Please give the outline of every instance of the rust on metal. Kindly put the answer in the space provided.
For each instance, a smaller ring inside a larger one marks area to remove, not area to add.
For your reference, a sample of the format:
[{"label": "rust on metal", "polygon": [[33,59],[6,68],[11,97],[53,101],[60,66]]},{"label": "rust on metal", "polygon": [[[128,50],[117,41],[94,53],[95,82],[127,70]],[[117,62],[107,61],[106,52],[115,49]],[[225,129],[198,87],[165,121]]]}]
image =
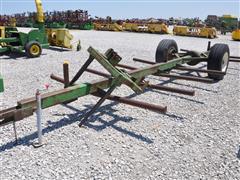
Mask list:
[{"label": "rust on metal", "polygon": [[50,78],[56,81],[64,84],[65,82],[65,80],[64,79],[53,74],[52,75],[51,73]]},{"label": "rust on metal", "polygon": [[63,70],[64,82],[64,86],[65,88],[69,86],[70,81],[69,80],[69,64],[66,60],[63,64]]},{"label": "rust on metal", "polygon": [[195,95],[195,91],[193,90],[188,90],[176,88],[161,85],[157,85],[149,84],[146,86],[152,89],[156,89],[158,90],[171,92],[176,93],[182,94],[186,95],[193,96]]},{"label": "rust on metal", "polygon": [[[146,86],[147,87],[153,89],[155,89],[165,91],[176,93],[192,96],[196,95],[195,94],[195,91],[191,90],[186,90],[177,88],[169,87],[161,85],[155,85],[147,83]],[[88,68],[86,71],[91,73],[105,77],[110,77],[110,75],[102,72],[100,72],[96,70],[90,69]],[[144,84],[140,84],[143,86],[144,86]]]},{"label": "rust on metal", "polygon": [[[70,82],[69,77],[69,68],[67,63],[63,65],[63,78],[61,78],[52,74],[51,78],[59,82],[64,84],[64,89],[59,90],[48,93],[42,94],[42,109],[63,103],[68,103],[76,100],[79,98],[90,94],[101,97],[100,100],[86,116],[84,120],[80,124],[86,121],[88,117],[92,115],[97,108],[107,99],[131,105],[137,107],[148,109],[153,111],[165,113],[167,111],[167,107],[134,100],[123,97],[115,96],[111,95],[114,89],[122,84],[126,85],[136,92],[139,92],[146,87],[159,90],[183,94],[193,96],[196,92],[192,90],[186,90],[160,85],[155,85],[145,82],[144,78],[150,75],[179,79],[209,83],[213,83],[214,79],[192,76],[168,74],[172,69],[188,71],[192,71],[208,73],[224,74],[218,71],[198,69],[189,67],[182,66],[180,65],[195,61],[200,61],[206,62],[208,53],[201,53],[198,58],[188,53],[180,53],[173,59],[163,63],[157,63],[137,58],[132,59],[149,65],[140,69],[129,65],[119,64],[121,57],[117,55],[117,53],[111,49],[104,54],[99,53],[98,51],[91,47],[88,50],[90,54],[88,59],[72,79]],[[30,98],[24,99],[18,102],[16,107],[15,107],[0,111],[0,126],[3,125],[20,120],[26,117],[31,116],[36,109],[36,100],[35,96]],[[87,83],[75,84],[84,72],[88,72],[105,77],[103,79]],[[90,69],[88,67],[93,61],[95,58],[110,74],[105,73]],[[236,61],[240,61],[238,57],[230,57]],[[121,67],[130,70],[129,72],[116,67]],[[106,93],[99,93],[99,89]],[[103,90],[108,89],[106,92]]]},{"label": "rust on metal", "polygon": [[183,80],[195,81],[199,82],[210,83],[216,82],[212,79],[203,77],[190,76],[180,75],[176,75],[164,73],[160,73],[156,75],[159,76],[171,78]]},{"label": "rust on metal", "polygon": [[[167,107],[165,106],[156,105],[148,103],[135,100],[124,97],[115,96],[111,95],[110,95],[106,97],[108,98],[106,99],[110,100],[125,104],[126,104],[137,107],[150,110],[155,112],[166,113],[167,111]],[[100,97],[102,96],[97,93],[92,94],[99,97]]]},{"label": "rust on metal", "polygon": [[188,71],[191,71],[205,73],[210,73],[215,74],[224,75],[227,73],[220,71],[212,70],[208,70],[196,68],[182,66],[178,66],[173,69]]},{"label": "rust on metal", "polygon": [[118,64],[115,66],[121,67],[126,69],[133,70],[134,70],[138,68],[127,65],[122,64]]},{"label": "rust on metal", "polygon": [[133,58],[134,61],[143,63],[152,65],[155,64],[157,63],[153,62],[150,61],[137,58]]},{"label": "rust on metal", "polygon": [[100,72],[96,70],[88,68],[87,70],[86,68],[86,72],[92,73],[103,77],[109,78],[111,75],[106,73]]}]

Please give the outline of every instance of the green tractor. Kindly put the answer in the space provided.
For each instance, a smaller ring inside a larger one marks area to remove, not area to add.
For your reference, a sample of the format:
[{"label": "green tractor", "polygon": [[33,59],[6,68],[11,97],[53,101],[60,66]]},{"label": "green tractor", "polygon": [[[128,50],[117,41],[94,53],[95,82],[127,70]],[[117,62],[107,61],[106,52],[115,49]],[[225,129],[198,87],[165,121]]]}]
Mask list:
[{"label": "green tractor", "polygon": [[4,27],[0,27],[0,38],[0,53],[15,52],[25,52],[26,56],[31,58],[38,57],[40,56],[42,52],[42,48],[48,48],[49,46],[44,24],[44,16],[41,1],[39,0],[35,0],[36,5],[37,9],[37,23],[36,21],[37,28],[33,29],[29,32],[28,33],[20,32],[15,28]]}]

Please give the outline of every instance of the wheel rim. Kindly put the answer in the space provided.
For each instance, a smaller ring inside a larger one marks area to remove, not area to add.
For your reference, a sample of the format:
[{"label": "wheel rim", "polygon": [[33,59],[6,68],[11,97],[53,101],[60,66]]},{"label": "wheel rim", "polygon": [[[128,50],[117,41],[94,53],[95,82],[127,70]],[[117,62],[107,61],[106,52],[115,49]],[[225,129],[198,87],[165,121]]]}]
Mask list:
[{"label": "wheel rim", "polygon": [[221,68],[223,72],[225,72],[227,68],[229,57],[229,56],[228,52],[225,52],[222,59],[222,68]]},{"label": "wheel rim", "polygon": [[32,45],[30,49],[30,53],[33,55],[38,55],[40,52],[40,47],[37,45]]},{"label": "wheel rim", "polygon": [[169,48],[167,56],[167,60],[170,60],[174,58],[175,57],[175,53],[178,51],[174,48],[176,47],[172,47],[170,48]]}]

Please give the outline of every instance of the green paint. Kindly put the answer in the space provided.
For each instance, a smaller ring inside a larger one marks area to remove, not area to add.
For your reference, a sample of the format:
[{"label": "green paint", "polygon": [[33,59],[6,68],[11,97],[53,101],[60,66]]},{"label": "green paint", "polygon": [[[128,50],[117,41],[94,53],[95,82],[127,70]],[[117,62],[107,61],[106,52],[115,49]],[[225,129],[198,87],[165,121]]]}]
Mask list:
[{"label": "green paint", "polygon": [[130,74],[133,77],[137,79],[140,79],[149,75],[153,75],[157,73],[162,71],[162,72],[170,70],[178,65],[180,65],[191,61],[191,56],[184,56],[184,58],[177,58],[173,60],[169,61],[165,63],[160,63],[148,66],[139,70],[137,70]]},{"label": "green paint", "polygon": [[54,95],[50,97],[44,98],[42,100],[42,108],[47,108],[52,106],[56,104],[59,104],[64,102],[73,100],[86,95],[87,94],[91,93],[90,92],[91,85],[89,84],[81,84],[69,88],[68,91],[67,91],[63,93]]},{"label": "green paint", "polygon": [[34,29],[27,33],[19,32],[18,32],[16,28],[11,28],[9,27],[5,28],[5,33],[7,38],[0,38],[0,43],[4,43],[4,45],[2,45],[0,49],[0,53],[5,52],[25,52],[25,48],[26,44],[32,41],[36,41],[39,42],[42,48],[49,48],[49,46],[46,31],[45,33],[45,28],[43,23],[38,23],[37,25],[38,29]]},{"label": "green paint", "polygon": [[[74,100],[80,97],[85,96],[97,91],[97,88],[105,89],[108,88],[116,83],[116,81],[121,84],[123,82],[119,82],[119,73],[112,81],[107,79],[104,81],[100,81],[95,83],[89,84],[91,83],[82,83],[82,84],[69,87],[62,90],[57,91],[52,94],[46,94],[42,96],[42,109],[46,108],[69,101]],[[178,58],[174,60],[164,63],[153,65],[149,67],[143,68],[139,70],[137,70],[130,74],[128,74],[128,79],[123,79],[130,83],[131,78],[140,79],[144,77],[149,75],[156,74],[161,71],[173,69],[171,68],[176,67],[176,65],[185,63],[190,61],[190,56],[186,56],[183,58]],[[34,98],[30,102],[26,103],[22,103],[20,102],[21,107],[26,107],[35,106],[36,102]]]},{"label": "green paint", "polygon": [[0,92],[3,92],[4,91],[4,87],[3,78],[0,74]]},{"label": "green paint", "polygon": [[17,38],[13,37],[11,38],[0,38],[0,43],[8,43],[17,42],[20,40]]},{"label": "green paint", "polygon": [[108,59],[102,54],[100,53],[95,49],[89,46],[88,51],[92,57],[93,56],[110,74],[115,78],[114,82],[115,81],[114,85],[117,86],[118,86],[124,83],[125,84],[127,85],[133,90],[137,93],[143,92],[140,86],[134,82],[128,74],[118,69],[110,63]]},{"label": "green paint", "polygon": [[9,48],[7,47],[3,47],[1,48],[0,49],[0,53],[4,53],[9,51]]},{"label": "green paint", "polygon": [[[130,73],[125,73],[123,77],[125,78],[125,74],[129,79],[123,79],[127,81],[128,82],[123,82],[119,77],[123,72],[114,67],[109,66],[109,71],[113,70],[116,76],[111,79],[106,79],[92,83],[84,83],[77,85],[72,86],[67,88],[56,91],[50,93],[42,94],[42,107],[43,109],[59,104],[66,102],[73,101],[81,97],[88,95],[92,93],[97,92],[98,88],[102,89],[106,89],[114,85],[117,83],[120,85],[124,83],[128,85],[129,87],[133,89],[132,85],[131,84],[132,79],[136,79],[137,81],[133,82],[140,82],[137,80],[141,79],[149,75],[157,75],[162,72],[170,70],[178,65],[186,63],[191,61],[191,56],[183,56],[185,57],[175,59],[165,63],[160,63],[148,66],[148,67],[143,68],[135,70]],[[18,107],[22,109],[26,108],[30,108],[34,109],[36,106],[36,99],[37,98],[34,97],[27,99],[18,102]],[[99,57],[104,58],[104,55],[101,54],[96,51],[96,59]],[[116,71],[115,73],[116,70],[119,71],[119,75]],[[107,66],[110,65],[105,62]]]}]

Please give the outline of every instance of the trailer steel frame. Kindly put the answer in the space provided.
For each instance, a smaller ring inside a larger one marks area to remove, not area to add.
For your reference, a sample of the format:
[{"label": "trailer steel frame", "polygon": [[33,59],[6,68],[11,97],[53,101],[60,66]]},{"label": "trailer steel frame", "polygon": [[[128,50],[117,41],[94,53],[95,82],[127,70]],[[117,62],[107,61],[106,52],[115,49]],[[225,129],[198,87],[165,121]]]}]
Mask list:
[{"label": "trailer steel frame", "polygon": [[[122,58],[112,49],[107,50],[105,54],[100,53],[100,52],[92,47],[88,47],[89,57],[70,82],[69,75],[69,67],[68,63],[63,63],[63,69],[64,79],[53,74],[51,76],[52,79],[64,84],[64,89],[42,94],[42,110],[59,104],[66,104],[75,101],[79,98],[90,94],[101,98],[96,104],[84,117],[80,122],[79,126],[82,126],[103,102],[107,99],[123,103],[161,113],[166,113],[168,107],[129,99],[122,97],[111,95],[115,88],[124,84],[137,93],[143,93],[145,88],[149,88],[192,96],[196,95],[194,90],[185,90],[177,88],[168,87],[161,85],[154,85],[144,79],[150,75],[163,77],[167,77],[192,81],[197,81],[207,83],[212,83],[216,80],[206,77],[188,76],[176,75],[169,73],[173,70],[208,73],[220,75],[225,75],[225,72],[214,70],[207,70],[194,68],[182,65],[189,63],[193,63],[206,62],[208,59],[210,47],[208,44],[208,51],[200,53],[198,57],[196,57],[196,53],[191,53],[187,52],[183,53],[175,53],[173,58],[169,61],[160,63],[134,58],[134,60],[143,63],[148,64],[146,67],[138,68],[127,65],[119,64]],[[17,102],[17,106],[0,111],[0,127],[13,122],[15,128],[15,122],[30,116],[36,111],[37,104],[35,96]],[[87,83],[76,84],[76,82],[84,72],[89,72],[104,77],[103,79]],[[88,68],[95,58],[108,72],[108,74],[94,70]],[[229,61],[240,62],[239,57],[231,57]],[[125,68],[120,70],[118,67]]]}]

